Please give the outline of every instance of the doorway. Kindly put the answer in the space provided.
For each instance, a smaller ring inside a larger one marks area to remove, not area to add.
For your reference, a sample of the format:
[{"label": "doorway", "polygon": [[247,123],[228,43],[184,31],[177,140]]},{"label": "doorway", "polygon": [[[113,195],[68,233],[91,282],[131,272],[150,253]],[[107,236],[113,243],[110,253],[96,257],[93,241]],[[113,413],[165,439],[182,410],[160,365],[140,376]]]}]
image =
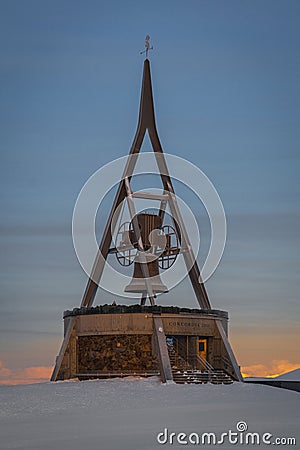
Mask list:
[{"label": "doorway", "polygon": [[199,338],[198,341],[198,355],[203,359],[206,361],[207,359],[207,339],[205,338]]}]

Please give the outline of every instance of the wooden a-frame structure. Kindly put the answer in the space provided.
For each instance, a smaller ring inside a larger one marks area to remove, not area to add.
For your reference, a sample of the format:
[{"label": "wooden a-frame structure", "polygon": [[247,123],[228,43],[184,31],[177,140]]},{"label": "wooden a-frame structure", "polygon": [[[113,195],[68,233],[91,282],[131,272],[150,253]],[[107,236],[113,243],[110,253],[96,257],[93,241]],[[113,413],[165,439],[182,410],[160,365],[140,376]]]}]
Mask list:
[{"label": "wooden a-frame structure", "polygon": [[[167,203],[169,206],[174,226],[178,235],[185,263],[188,270],[188,274],[200,308],[207,311],[211,310],[210,302],[204,285],[201,279],[200,271],[190,243],[188,235],[178,206],[171,178],[166,163],[156,127],[150,68],[150,63],[147,57],[144,64],[141,94],[138,124],[136,132],[124,170],[106,225],[96,258],[82,299],[81,306],[87,308],[92,306],[103,272],[108,254],[114,251],[110,247],[112,240],[112,221],[116,219],[120,209],[119,205],[126,199],[131,217],[132,223],[140,254],[143,258],[143,243],[141,238],[134,205],[134,198],[149,198],[149,193],[145,196],[141,193],[132,192],[130,182],[133,175],[139,153],[147,130],[149,135],[161,178],[164,191],[163,195],[151,195],[152,199],[160,200],[159,215],[163,218]],[[162,321],[159,315],[153,314],[153,328],[156,338],[161,377],[164,382],[172,381],[172,373]],[[74,326],[75,317],[70,317],[61,348],[50,381],[56,381]],[[234,372],[236,380],[242,381],[242,376],[221,321],[216,320],[216,324]],[[155,294],[152,287],[146,263],[141,265],[147,289],[147,295],[151,305],[155,305]],[[143,305],[145,301],[145,296],[142,300]]]}]

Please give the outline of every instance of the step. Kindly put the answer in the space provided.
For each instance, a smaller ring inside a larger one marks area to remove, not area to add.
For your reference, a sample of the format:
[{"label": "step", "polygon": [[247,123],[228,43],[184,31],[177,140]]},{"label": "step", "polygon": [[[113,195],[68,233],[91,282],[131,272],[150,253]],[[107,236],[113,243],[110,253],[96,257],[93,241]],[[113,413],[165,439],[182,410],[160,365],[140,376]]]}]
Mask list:
[{"label": "step", "polygon": [[202,384],[206,383],[217,384],[232,384],[233,380],[225,373],[221,371],[215,371],[212,373],[202,372],[198,370],[194,370],[188,369],[190,370],[173,370],[173,379],[176,383],[181,384]]}]

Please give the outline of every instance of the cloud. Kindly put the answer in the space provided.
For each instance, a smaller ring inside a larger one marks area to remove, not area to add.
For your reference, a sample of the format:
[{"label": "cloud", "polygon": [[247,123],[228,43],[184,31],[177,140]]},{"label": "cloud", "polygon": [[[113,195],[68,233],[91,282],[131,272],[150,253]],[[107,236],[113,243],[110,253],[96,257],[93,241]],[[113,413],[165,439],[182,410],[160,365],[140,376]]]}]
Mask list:
[{"label": "cloud", "polygon": [[272,360],[271,364],[259,364],[242,367],[242,372],[244,377],[275,377],[299,368],[300,366],[300,361],[297,363],[292,363],[287,360]]},{"label": "cloud", "polygon": [[11,370],[5,367],[1,360],[0,361],[0,385],[2,380],[2,379],[9,378],[11,375]]},{"label": "cloud", "polygon": [[36,366],[30,367],[23,369],[18,369],[14,371],[6,367],[0,359],[0,385],[9,385],[26,384],[30,384],[44,382],[49,381],[51,374],[53,370],[53,366]]},{"label": "cloud", "polygon": [[30,367],[25,369],[22,373],[23,373],[25,377],[27,377],[31,379],[49,379],[51,375],[53,368],[52,366],[47,367],[43,366],[33,366],[35,367]]}]

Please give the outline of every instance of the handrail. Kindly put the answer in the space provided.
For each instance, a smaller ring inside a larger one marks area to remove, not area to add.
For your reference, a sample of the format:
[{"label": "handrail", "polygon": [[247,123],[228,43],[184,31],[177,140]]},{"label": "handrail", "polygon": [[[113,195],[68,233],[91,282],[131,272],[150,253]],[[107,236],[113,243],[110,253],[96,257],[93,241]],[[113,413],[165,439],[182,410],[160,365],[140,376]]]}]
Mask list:
[{"label": "handrail", "polygon": [[215,370],[213,366],[206,360],[198,354],[195,355],[196,360],[202,364],[205,368],[207,371],[211,373],[212,372]]},{"label": "handrail", "polygon": [[222,356],[222,358],[223,362],[229,366],[231,365],[231,363],[229,359],[230,358],[225,357],[227,356]]},{"label": "handrail", "polygon": [[[185,360],[186,366],[186,368],[190,368],[191,364],[190,363],[191,359],[196,359],[197,362],[204,367],[207,372],[211,372],[214,371],[214,367],[206,360],[199,355],[195,354],[191,356],[188,355],[187,360]],[[177,349],[178,349],[175,356],[178,361],[178,356],[180,356],[184,359],[179,353],[184,354],[186,349],[185,348],[184,344],[175,337],[173,335],[173,340],[176,345]]]},{"label": "handrail", "polygon": [[[191,382],[191,377],[197,379],[197,377],[206,377],[204,382],[215,383],[228,383],[230,378],[232,383],[231,377],[225,371],[216,369],[206,360],[199,354],[187,355],[187,358],[183,356],[186,355],[186,349],[184,343],[179,340],[173,336],[173,344],[172,349],[168,348],[170,358],[174,357],[176,366],[178,366],[178,373],[173,365],[173,372],[175,383],[176,381],[176,377],[183,377],[183,382]],[[195,368],[195,366],[204,368],[204,371]],[[196,360],[197,364],[194,364]],[[181,363],[180,358],[182,361]]]},{"label": "handrail", "polygon": [[177,349],[177,350],[175,353],[176,361],[178,365],[178,359],[179,357],[184,360],[185,365],[185,369],[189,369],[190,367],[190,366],[189,362],[181,355],[185,353],[185,348],[183,344],[177,338],[173,336],[173,341],[175,342]]}]

